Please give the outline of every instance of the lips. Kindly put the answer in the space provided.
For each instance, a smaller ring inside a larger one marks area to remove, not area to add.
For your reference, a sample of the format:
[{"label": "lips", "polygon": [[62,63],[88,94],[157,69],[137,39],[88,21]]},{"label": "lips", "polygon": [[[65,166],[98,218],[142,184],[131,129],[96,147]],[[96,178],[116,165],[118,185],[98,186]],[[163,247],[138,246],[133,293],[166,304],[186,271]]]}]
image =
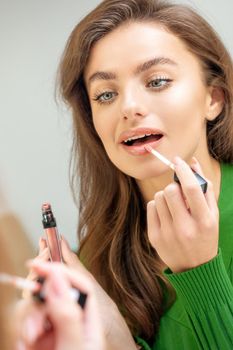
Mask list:
[{"label": "lips", "polygon": [[135,129],[132,129],[124,132],[120,134],[120,136],[118,142],[125,145],[129,147],[135,144],[136,143],[142,143],[147,141],[148,139],[153,138],[154,140],[157,139],[161,138],[163,136],[163,132],[162,131],[158,129],[148,128],[139,128]]},{"label": "lips", "polygon": [[131,154],[136,155],[148,154],[145,149],[144,147],[145,145],[149,145],[154,148],[155,147],[159,144],[162,139],[164,135],[164,134],[161,130],[152,128],[137,128],[139,129],[130,130],[122,133],[119,138],[119,142],[124,148],[127,152]]}]

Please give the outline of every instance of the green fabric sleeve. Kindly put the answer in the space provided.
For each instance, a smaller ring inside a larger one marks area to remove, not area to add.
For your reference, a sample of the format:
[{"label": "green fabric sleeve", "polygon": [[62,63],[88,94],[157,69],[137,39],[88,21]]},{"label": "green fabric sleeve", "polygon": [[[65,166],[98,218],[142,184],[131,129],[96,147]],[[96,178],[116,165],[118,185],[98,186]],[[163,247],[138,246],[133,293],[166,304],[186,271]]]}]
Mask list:
[{"label": "green fabric sleeve", "polygon": [[218,254],[214,259],[207,263],[182,273],[173,273],[168,269],[164,271],[165,275],[175,289],[178,297],[180,298],[187,312],[192,328],[200,349],[209,350],[217,350],[221,349],[228,350],[233,350],[233,288],[224,265],[221,253],[221,249]]},{"label": "green fabric sleeve", "polygon": [[141,349],[146,350],[151,350],[151,348],[147,343],[147,342],[143,340],[143,339],[139,337],[135,337],[135,340],[137,344],[141,346]]}]

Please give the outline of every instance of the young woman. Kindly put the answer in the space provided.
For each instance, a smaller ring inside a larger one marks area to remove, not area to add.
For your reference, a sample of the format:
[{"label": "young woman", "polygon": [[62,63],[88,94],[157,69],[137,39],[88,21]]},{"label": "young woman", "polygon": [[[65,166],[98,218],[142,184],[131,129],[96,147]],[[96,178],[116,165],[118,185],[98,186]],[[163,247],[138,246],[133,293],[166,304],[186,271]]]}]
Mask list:
[{"label": "young woman", "polygon": [[[79,23],[70,36],[60,65],[60,88],[62,96],[73,112],[74,130],[73,157],[73,186],[79,205],[79,224],[78,233],[80,241],[79,257],[88,270],[87,275],[97,289],[96,293],[100,308],[107,349],[137,349],[133,339],[144,349],[233,349],[233,307],[232,266],[233,200],[231,194],[233,183],[233,68],[231,58],[213,29],[197,14],[188,7],[158,0],[105,0]],[[173,181],[174,172],[145,150],[145,145],[149,145],[174,163],[176,173],[180,181],[180,186]],[[80,264],[63,242],[63,256],[67,265],[74,267]],[[203,193],[190,167],[208,179],[207,193]],[[39,261],[48,258],[43,249]]]}]

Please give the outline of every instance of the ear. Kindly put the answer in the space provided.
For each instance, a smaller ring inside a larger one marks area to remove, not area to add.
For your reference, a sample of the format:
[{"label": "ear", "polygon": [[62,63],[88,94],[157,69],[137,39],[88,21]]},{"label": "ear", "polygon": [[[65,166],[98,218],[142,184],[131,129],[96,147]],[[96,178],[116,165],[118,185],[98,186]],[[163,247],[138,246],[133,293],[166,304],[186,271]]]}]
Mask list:
[{"label": "ear", "polygon": [[224,93],[222,89],[220,87],[212,86],[211,88],[210,86],[209,97],[207,100],[207,106],[206,119],[210,121],[212,121],[222,112],[224,105],[225,102]]}]

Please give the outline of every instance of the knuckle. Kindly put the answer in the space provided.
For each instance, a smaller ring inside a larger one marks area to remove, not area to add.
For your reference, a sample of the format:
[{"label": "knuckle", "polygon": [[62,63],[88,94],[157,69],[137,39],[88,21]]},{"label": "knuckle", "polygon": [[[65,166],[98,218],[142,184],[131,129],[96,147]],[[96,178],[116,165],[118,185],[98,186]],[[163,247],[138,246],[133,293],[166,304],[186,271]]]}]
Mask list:
[{"label": "knuckle", "polygon": [[60,311],[60,316],[61,316],[64,323],[72,321],[76,319],[76,312],[75,314],[74,310],[70,310],[70,308],[66,308],[68,307],[64,308],[61,308]]},{"label": "knuckle", "polygon": [[174,183],[170,184],[164,189],[164,191],[165,197],[169,197],[169,198],[173,197],[177,195],[178,185]]},{"label": "knuckle", "polygon": [[182,226],[179,230],[177,236],[179,240],[183,241],[184,237],[185,238],[189,240],[191,240],[193,236],[192,230]]},{"label": "knuckle", "polygon": [[208,181],[208,189],[212,191],[213,191],[213,184],[209,179]]},{"label": "knuckle", "polygon": [[154,200],[152,200],[148,202],[147,205],[147,210],[149,210],[154,207]]},{"label": "knuckle", "polygon": [[200,190],[200,188],[199,184],[193,183],[189,183],[191,184],[187,184],[185,187],[186,192],[190,195],[192,196],[193,195],[198,191]]},{"label": "knuckle", "polygon": [[213,229],[215,225],[215,223],[213,219],[209,217],[205,217],[207,218],[203,218],[201,221],[201,223],[202,227],[204,227],[207,231],[208,229],[208,231]]},{"label": "knuckle", "polygon": [[162,200],[164,196],[163,191],[158,191],[156,194],[155,192],[154,199],[155,202],[160,201]]}]

